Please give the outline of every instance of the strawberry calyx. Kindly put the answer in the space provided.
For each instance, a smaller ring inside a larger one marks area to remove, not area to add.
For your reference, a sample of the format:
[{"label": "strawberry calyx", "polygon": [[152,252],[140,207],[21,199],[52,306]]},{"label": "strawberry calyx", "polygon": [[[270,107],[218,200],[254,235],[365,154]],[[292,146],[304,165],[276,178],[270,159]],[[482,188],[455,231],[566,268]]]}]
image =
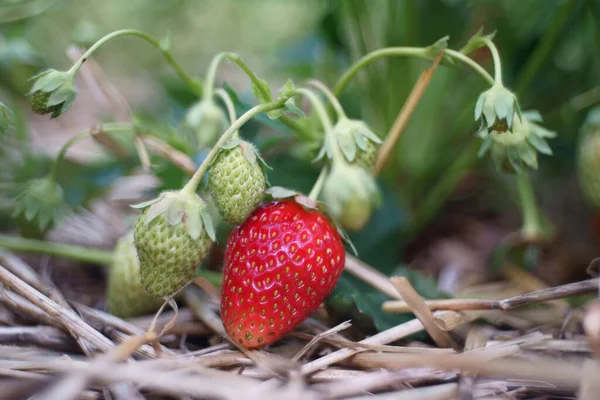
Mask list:
[{"label": "strawberry calyx", "polygon": [[147,209],[143,224],[147,225],[159,216],[164,214],[166,220],[169,225],[174,227],[183,224],[190,237],[195,240],[199,238],[204,228],[212,241],[216,241],[216,236],[213,221],[208,211],[206,203],[195,193],[191,194],[183,191],[164,191],[157,197],[151,200],[135,205],[130,207],[142,210]]}]

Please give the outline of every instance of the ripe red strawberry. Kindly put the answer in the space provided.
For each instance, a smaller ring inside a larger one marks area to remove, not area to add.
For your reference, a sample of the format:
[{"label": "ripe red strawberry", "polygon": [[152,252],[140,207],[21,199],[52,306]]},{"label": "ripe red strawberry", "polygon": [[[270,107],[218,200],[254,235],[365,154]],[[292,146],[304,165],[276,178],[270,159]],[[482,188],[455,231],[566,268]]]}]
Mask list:
[{"label": "ripe red strawberry", "polygon": [[274,342],[292,330],[312,313],[332,291],[336,285],[345,263],[345,250],[340,234],[324,215],[315,209],[309,209],[292,199],[273,201],[259,206],[243,224],[234,229],[228,240],[224,264],[224,276],[221,301],[221,313],[226,331],[232,340],[247,348],[257,348]]}]

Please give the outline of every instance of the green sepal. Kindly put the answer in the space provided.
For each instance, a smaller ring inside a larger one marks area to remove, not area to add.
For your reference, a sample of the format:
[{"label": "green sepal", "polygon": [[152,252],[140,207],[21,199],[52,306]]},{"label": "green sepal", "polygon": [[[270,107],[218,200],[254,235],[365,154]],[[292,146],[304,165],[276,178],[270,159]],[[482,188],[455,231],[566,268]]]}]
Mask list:
[{"label": "green sepal", "polygon": [[274,186],[267,189],[266,189],[264,193],[270,196],[274,199],[276,200],[289,198],[294,197],[301,194],[295,190],[279,186]]},{"label": "green sepal", "polygon": [[307,196],[300,194],[294,197],[295,202],[301,205],[305,208],[310,210],[314,210],[318,209],[318,203],[317,201],[312,199]]},{"label": "green sepal", "polygon": [[543,154],[550,155],[554,154],[553,153],[550,147],[545,139],[541,137],[532,134],[527,137],[527,141],[539,152]]},{"label": "green sepal", "polygon": [[140,203],[134,205],[130,205],[130,207],[137,209],[143,209],[154,204],[159,201],[164,197],[164,194],[162,192],[159,196],[153,199]]},{"label": "green sepal", "polygon": [[216,235],[216,234],[214,226],[211,215],[210,214],[206,208],[204,208],[200,210],[200,216],[204,224],[204,227],[209,237],[213,242],[217,242]]},{"label": "green sepal", "polygon": [[483,27],[481,27],[467,42],[460,50],[460,52],[466,55],[486,45],[484,39],[488,39],[491,40],[495,37],[496,31],[493,32],[483,36]]},{"label": "green sepal", "polygon": [[51,92],[55,90],[68,81],[67,73],[55,70],[56,69],[49,69],[31,78],[31,80],[35,80],[35,81],[28,95],[30,95],[38,91],[47,92]]},{"label": "green sepal", "polygon": [[[448,44],[449,36],[444,36],[425,49],[425,52],[426,56],[432,60],[436,57],[439,52],[445,50],[448,46]],[[452,64],[452,61],[448,59],[447,61],[451,62]],[[443,57],[446,58],[448,57]]]},{"label": "green sepal", "polygon": [[534,149],[525,143],[519,146],[517,150],[520,158],[524,163],[533,169],[537,170],[538,166],[537,155]]},{"label": "green sepal", "polygon": [[57,225],[69,212],[70,208],[64,201],[63,189],[54,180],[49,177],[38,179],[34,179],[26,183],[20,193],[14,199],[15,205],[12,214],[12,218],[16,218],[22,215],[26,221],[31,222],[35,221],[37,226],[42,232],[53,225]]},{"label": "green sepal", "polygon": [[299,108],[297,106],[293,98],[289,98],[284,105],[284,108],[288,111],[298,116],[303,118],[306,116],[304,112]]},{"label": "green sepal", "polygon": [[0,101],[0,140],[2,135],[15,127],[15,119],[14,114],[11,109],[7,107],[4,103]]},{"label": "green sepal", "polygon": [[480,158],[484,156],[487,153],[491,146],[493,141],[492,137],[490,135],[486,135],[482,143],[477,155]]},{"label": "green sepal", "polygon": [[356,142],[353,136],[345,135],[337,135],[338,142],[340,149],[346,158],[349,162],[353,162],[356,156],[357,148]]}]

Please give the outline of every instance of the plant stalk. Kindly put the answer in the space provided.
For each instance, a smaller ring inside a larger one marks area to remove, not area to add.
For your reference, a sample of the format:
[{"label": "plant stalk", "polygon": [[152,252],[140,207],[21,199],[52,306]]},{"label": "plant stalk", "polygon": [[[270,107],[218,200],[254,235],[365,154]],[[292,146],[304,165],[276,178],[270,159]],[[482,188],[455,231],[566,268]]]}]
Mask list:
[{"label": "plant stalk", "polygon": [[539,212],[537,206],[533,187],[530,176],[527,173],[523,172],[517,174],[516,177],[517,187],[521,204],[523,218],[523,222],[521,231],[524,238],[531,239],[537,239],[541,236],[542,232]]},{"label": "plant stalk", "polygon": [[0,234],[0,246],[14,251],[27,253],[51,255],[100,265],[109,265],[113,259],[113,253],[110,251],[66,244],[30,239],[2,234]]},{"label": "plant stalk", "polygon": [[501,86],[503,86],[502,75],[502,70],[501,59],[497,49],[493,42],[487,38],[482,39],[486,45],[490,50],[493,58],[494,66],[494,84]]},{"label": "plant stalk", "polygon": [[183,81],[198,95],[202,93],[202,85],[190,77],[177,62],[169,50],[161,46],[160,42],[150,35],[142,31],[134,29],[125,29],[121,30],[118,30],[106,35],[89,48],[71,68],[70,71],[74,76],[83,64],[92,54],[106,43],[115,38],[123,36],[135,36],[143,39],[158,49],[165,58],[168,63],[172,66]]}]

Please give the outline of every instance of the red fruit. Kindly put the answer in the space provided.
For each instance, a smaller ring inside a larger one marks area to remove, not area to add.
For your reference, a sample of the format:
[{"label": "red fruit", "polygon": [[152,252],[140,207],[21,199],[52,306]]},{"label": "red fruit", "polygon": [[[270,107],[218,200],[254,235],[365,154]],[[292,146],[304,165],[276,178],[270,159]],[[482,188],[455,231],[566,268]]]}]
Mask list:
[{"label": "red fruit", "polygon": [[255,348],[271,344],[292,330],[312,313],[334,289],[345,264],[345,251],[341,236],[333,225],[318,211],[305,208],[291,199],[273,201],[259,206],[242,225],[234,229],[229,238],[225,254],[224,273],[221,302],[221,314],[226,331],[232,340],[247,348]]}]

